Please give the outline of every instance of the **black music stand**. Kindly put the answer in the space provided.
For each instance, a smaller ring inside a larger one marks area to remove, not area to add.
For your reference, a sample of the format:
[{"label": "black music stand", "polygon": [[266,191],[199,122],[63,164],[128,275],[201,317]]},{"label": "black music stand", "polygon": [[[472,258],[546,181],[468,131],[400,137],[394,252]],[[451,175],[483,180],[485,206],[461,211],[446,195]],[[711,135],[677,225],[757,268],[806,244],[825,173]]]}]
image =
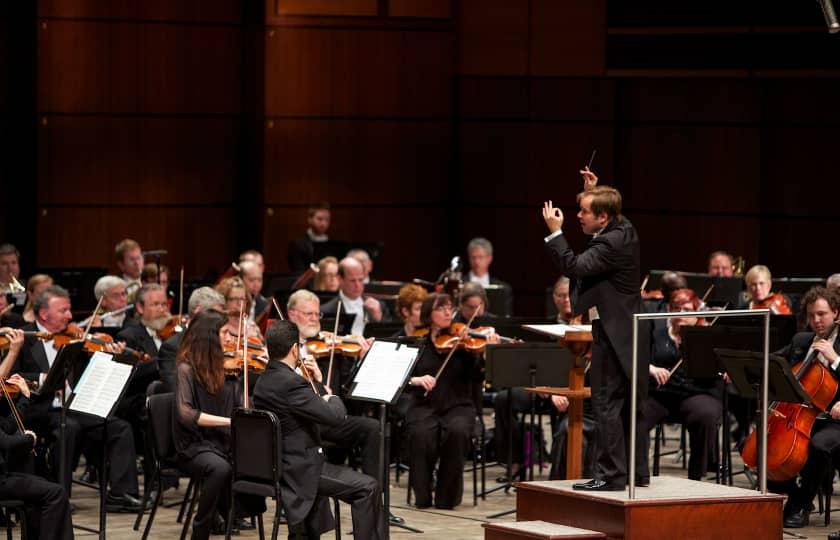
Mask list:
[{"label": "black music stand", "polygon": [[[737,392],[743,397],[758,400],[759,409],[768,407],[769,403],[762,403],[760,391],[764,361],[763,353],[749,351],[720,348],[715,348],[714,352],[729,376]],[[768,400],[795,403],[806,403],[811,401],[810,397],[791,371],[789,363],[781,356],[770,354],[768,366]],[[762,440],[766,437],[766,433],[758,433],[759,449]],[[731,483],[731,466],[730,468],[730,485]]]},{"label": "black music stand", "polygon": [[[368,353],[353,374],[347,398],[379,404],[380,413],[380,447],[379,451],[380,467],[379,481],[383,492],[383,514],[389,526],[395,526],[414,533],[422,533],[423,531],[395,521],[390,520],[390,511],[389,464],[386,456],[390,456],[390,426],[387,421],[388,415],[388,406],[396,405],[413,371],[419,352],[418,346],[404,344],[398,340],[394,341],[385,339],[375,341]],[[400,361],[394,361],[396,355]],[[387,372],[390,376],[382,377]]]},{"label": "black music stand", "polygon": [[[504,388],[546,386],[568,386],[569,372],[573,365],[574,359],[570,351],[556,343],[525,342],[521,343],[498,345],[487,345],[485,351],[486,370],[484,379],[496,388]],[[512,464],[512,437],[508,437],[508,455],[506,465],[507,482],[490,490],[483,490],[482,497],[502,489],[507,492],[512,484],[511,472]],[[536,413],[536,395],[530,394],[530,422],[533,430]],[[509,396],[506,414],[512,419],[512,396]],[[505,511],[487,517],[498,517],[512,513],[514,511]],[[529,480],[533,481],[533,459],[529,468]]]}]

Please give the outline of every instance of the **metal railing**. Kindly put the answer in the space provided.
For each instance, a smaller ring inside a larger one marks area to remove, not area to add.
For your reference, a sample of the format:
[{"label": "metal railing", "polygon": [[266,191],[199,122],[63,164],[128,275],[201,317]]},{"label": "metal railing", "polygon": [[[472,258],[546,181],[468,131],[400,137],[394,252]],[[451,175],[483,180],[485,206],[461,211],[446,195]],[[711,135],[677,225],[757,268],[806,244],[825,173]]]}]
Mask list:
[{"label": "metal railing", "polygon": [[638,313],[633,315],[633,330],[632,334],[633,348],[631,384],[631,401],[629,455],[629,499],[635,499],[635,473],[637,414],[638,380],[638,328],[640,320],[659,320],[675,318],[696,317],[764,317],[763,346],[763,363],[760,406],[761,414],[760,434],[765,434],[759,437],[759,486],[762,494],[767,494],[766,464],[767,448],[766,448],[768,388],[770,309],[757,309],[753,310],[710,311],[651,313]]}]

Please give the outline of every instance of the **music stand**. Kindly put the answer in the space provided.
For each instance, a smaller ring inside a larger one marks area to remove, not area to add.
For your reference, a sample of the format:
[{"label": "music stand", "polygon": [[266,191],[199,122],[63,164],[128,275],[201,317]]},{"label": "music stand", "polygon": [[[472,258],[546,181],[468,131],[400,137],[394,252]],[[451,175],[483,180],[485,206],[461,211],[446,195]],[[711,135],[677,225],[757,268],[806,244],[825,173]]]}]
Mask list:
[{"label": "music stand", "polygon": [[[759,390],[761,386],[764,358],[763,353],[748,351],[719,348],[715,348],[714,352],[726,370],[737,392],[743,397],[757,400],[760,407],[768,407],[769,403],[762,403]],[[811,399],[792,372],[788,363],[784,358],[770,353],[768,367],[768,400],[795,403],[808,403]],[[767,433],[758,433],[758,450],[766,439]],[[759,459],[766,459],[766,453],[764,458],[759,454]]]},{"label": "music stand", "polygon": [[[534,342],[497,345],[488,343],[485,350],[485,379],[497,388],[531,387],[542,386],[568,386],[569,372],[574,363],[574,358],[568,349],[562,347],[557,343],[547,343]],[[512,464],[512,437],[508,437],[508,450],[506,467],[507,481],[503,485],[482,492],[483,497],[490,493],[503,489],[508,492],[512,484],[511,472]],[[536,397],[532,392],[530,396],[530,422],[533,430],[536,413]],[[508,397],[507,418],[512,418],[512,396]],[[531,460],[528,473],[529,480],[533,480],[533,460]],[[512,513],[514,511],[504,511],[487,517],[498,517]]]},{"label": "music stand", "polygon": [[[380,411],[380,445],[379,454],[380,464],[379,481],[383,491],[383,515],[389,526],[395,526],[411,532],[422,533],[423,531],[401,523],[393,522],[389,519],[390,513],[389,464],[386,459],[390,450],[390,434],[387,407],[395,405],[403,391],[413,371],[419,352],[419,347],[384,339],[375,341],[352,377],[347,398],[379,404]],[[389,537],[389,530],[386,526],[386,530]]]}]

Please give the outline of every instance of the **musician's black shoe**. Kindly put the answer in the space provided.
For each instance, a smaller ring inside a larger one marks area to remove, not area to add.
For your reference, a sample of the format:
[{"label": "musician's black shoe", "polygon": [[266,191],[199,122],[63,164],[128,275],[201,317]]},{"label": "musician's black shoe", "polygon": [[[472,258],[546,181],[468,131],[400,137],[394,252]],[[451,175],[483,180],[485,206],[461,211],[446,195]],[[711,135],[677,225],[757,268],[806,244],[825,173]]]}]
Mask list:
[{"label": "musician's black shoe", "polygon": [[575,483],[571,485],[574,490],[585,491],[623,491],[626,486],[619,484],[608,483],[602,480],[594,479],[587,482],[581,483]]},{"label": "musician's black shoe", "polygon": [[389,522],[390,524],[401,525],[405,523],[405,522],[404,518],[399,517],[389,512]]},{"label": "musician's black shoe", "polygon": [[95,467],[88,465],[83,473],[79,478],[80,481],[86,483],[91,483],[93,484],[98,482],[98,477],[97,470]]},{"label": "musician's black shoe", "polygon": [[[222,536],[226,535],[226,520],[217,513],[214,519],[210,532],[211,535],[216,536]],[[231,535],[239,535],[240,531],[236,524],[238,520],[234,520],[233,526],[231,530]]]},{"label": "musician's black shoe", "polygon": [[241,530],[239,531],[246,530],[252,530],[256,528],[252,523],[250,518],[242,518],[236,518],[234,521],[234,528]]},{"label": "musician's black shoe", "polygon": [[636,487],[649,487],[650,483],[650,478],[648,477],[641,477],[636,479],[635,484]]},{"label": "musician's black shoe", "polygon": [[810,511],[807,509],[801,509],[791,514],[785,516],[783,523],[784,528],[802,528],[809,525],[809,521]]},{"label": "musician's black shoe", "polygon": [[828,534],[828,540],[840,540],[840,531],[836,531]]},{"label": "musician's black shoe", "polygon": [[141,500],[129,494],[115,495],[109,492],[106,497],[105,508],[107,512],[116,513],[138,513],[141,507]]}]

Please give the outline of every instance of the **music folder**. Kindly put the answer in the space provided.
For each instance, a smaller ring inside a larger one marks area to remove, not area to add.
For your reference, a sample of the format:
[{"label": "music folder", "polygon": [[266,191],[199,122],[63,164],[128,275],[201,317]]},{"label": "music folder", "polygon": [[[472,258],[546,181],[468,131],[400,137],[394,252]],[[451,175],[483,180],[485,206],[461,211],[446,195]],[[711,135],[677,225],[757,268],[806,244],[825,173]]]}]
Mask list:
[{"label": "music folder", "polygon": [[351,382],[349,396],[352,399],[371,401],[380,403],[395,404],[400,395],[412,372],[418,356],[419,350],[417,346],[405,344],[401,342],[385,340],[376,340],[366,355]]},{"label": "music folder", "polygon": [[103,418],[109,418],[123,394],[134,369],[130,363],[126,363],[115,360],[113,354],[101,352],[95,352],[74,388],[68,402],[68,410]]}]

